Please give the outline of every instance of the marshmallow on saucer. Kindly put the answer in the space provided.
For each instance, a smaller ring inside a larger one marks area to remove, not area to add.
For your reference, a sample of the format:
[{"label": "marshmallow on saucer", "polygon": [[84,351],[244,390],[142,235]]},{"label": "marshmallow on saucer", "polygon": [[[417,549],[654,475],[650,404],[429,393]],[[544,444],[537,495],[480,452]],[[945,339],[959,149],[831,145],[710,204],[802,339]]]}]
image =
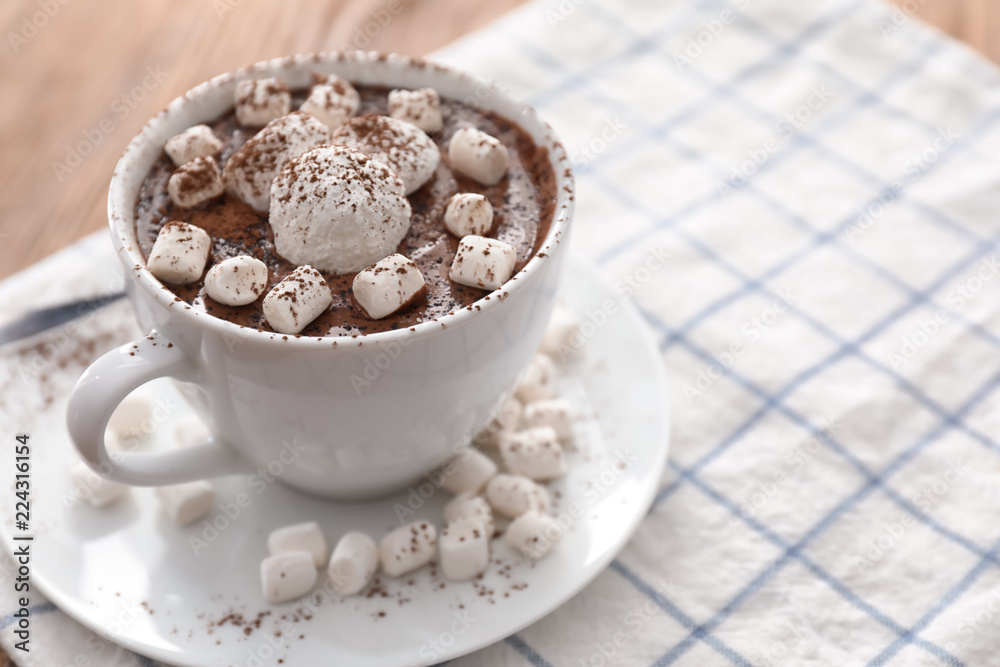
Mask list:
[{"label": "marshmallow on saucer", "polygon": [[529,511],[545,512],[549,509],[551,501],[547,490],[527,477],[517,475],[499,474],[490,481],[486,488],[485,494],[490,506],[498,513],[509,518],[516,518]]},{"label": "marshmallow on saucer", "polygon": [[561,540],[563,533],[561,526],[552,518],[547,515],[534,511],[529,511],[513,521],[505,532],[505,539],[511,546],[517,549],[529,560],[538,560],[550,553]]},{"label": "marshmallow on saucer", "polygon": [[428,563],[433,559],[437,544],[436,528],[425,520],[407,524],[385,535],[379,543],[379,559],[383,570],[388,577],[399,577]]},{"label": "marshmallow on saucer", "polygon": [[357,272],[392,254],[410,229],[411,207],[405,196],[403,184],[385,164],[344,146],[322,146],[305,152],[287,162],[272,184],[269,223],[273,231],[276,251],[284,258],[296,264],[309,264],[322,270],[340,274]]},{"label": "marshmallow on saucer", "polygon": [[197,481],[183,484],[155,488],[154,493],[169,517],[180,526],[188,525],[205,515],[211,508],[215,501],[216,495],[212,486],[207,481]]},{"label": "marshmallow on saucer", "polygon": [[310,591],[317,579],[317,571],[312,554],[306,551],[292,551],[268,557],[261,562],[260,572],[263,592],[267,602],[274,604],[286,602],[300,597]]},{"label": "marshmallow on saucer", "polygon": [[497,472],[497,466],[492,460],[480,452],[468,446],[464,452],[460,454],[443,466],[443,475],[442,487],[449,492],[454,494],[469,493],[477,493]]},{"label": "marshmallow on saucer", "polygon": [[108,423],[108,427],[118,438],[135,437],[139,431],[146,430],[146,422],[152,419],[152,405],[146,396],[133,393],[124,398],[115,409]]},{"label": "marshmallow on saucer", "polygon": [[417,190],[432,177],[440,160],[440,152],[436,144],[421,130],[412,124],[386,116],[374,114],[366,114],[347,121],[333,132],[330,143],[348,146],[386,165],[403,183],[406,196]]},{"label": "marshmallow on saucer", "polygon": [[493,226],[493,209],[489,201],[484,195],[472,193],[460,193],[451,197],[446,208],[444,218],[445,225],[449,231],[460,239],[469,235],[485,236]]},{"label": "marshmallow on saucer", "polygon": [[128,495],[130,487],[110,481],[94,472],[84,462],[80,461],[71,469],[71,476],[76,496],[85,500],[92,506],[96,508],[103,508]]},{"label": "marshmallow on saucer", "polygon": [[475,235],[467,235],[461,240],[449,274],[450,279],[463,285],[492,291],[499,288],[510,279],[514,271],[516,260],[516,252],[513,246],[502,241]]},{"label": "marshmallow on saucer", "polygon": [[544,354],[537,353],[522,373],[515,388],[515,396],[525,404],[541,400],[553,398],[555,394],[555,380],[556,372],[555,365],[551,358]]},{"label": "marshmallow on saucer", "polygon": [[239,255],[225,260],[213,266],[208,272],[205,278],[205,289],[209,297],[223,304],[233,306],[242,306],[253,302],[266,290],[268,278],[268,269],[262,261],[248,255]]},{"label": "marshmallow on saucer", "polygon": [[294,112],[270,122],[255,135],[245,142],[226,162],[224,173],[225,184],[231,192],[257,211],[266,212],[269,208],[272,182],[287,161],[315,147],[329,143],[330,132],[326,125],[310,114]]},{"label": "marshmallow on saucer", "polygon": [[175,205],[184,208],[189,208],[201,205],[223,194],[225,187],[219,167],[214,157],[198,157],[183,164],[175,170],[168,180],[168,192]]},{"label": "marshmallow on saucer", "polygon": [[440,566],[445,577],[455,581],[466,581],[483,573],[489,563],[489,540],[493,533],[488,531],[481,520],[469,517],[450,522],[442,532],[440,539]]},{"label": "marshmallow on saucer", "polygon": [[198,157],[211,157],[219,155],[223,148],[223,143],[214,133],[210,127],[202,123],[191,127],[168,140],[165,145],[165,151],[172,161],[178,167]]},{"label": "marshmallow on saucer", "polygon": [[354,531],[346,533],[338,542],[329,561],[328,570],[335,591],[346,596],[357,594],[365,588],[373,577],[378,565],[378,555],[376,543],[366,534]]},{"label": "marshmallow on saucer", "polygon": [[311,266],[304,265],[297,268],[268,292],[263,301],[262,307],[265,318],[273,330],[284,334],[298,334],[332,304],[332,293],[322,274]]},{"label": "marshmallow on saucer", "polygon": [[391,117],[410,123],[427,133],[439,132],[444,127],[440,105],[440,98],[436,90],[432,88],[414,90],[394,89],[388,95],[388,110]]},{"label": "marshmallow on saucer", "polygon": [[277,118],[284,116],[289,113],[291,105],[291,97],[289,89],[285,82],[276,78],[267,78],[254,80],[245,80],[238,83],[235,92],[235,114],[240,125],[255,127],[262,126]]},{"label": "marshmallow on saucer", "polygon": [[454,133],[449,144],[448,155],[452,168],[484,185],[495,185],[502,179],[508,168],[508,150],[499,140],[475,128],[463,128]]},{"label": "marshmallow on saucer", "polygon": [[503,401],[497,411],[483,429],[476,435],[474,442],[481,446],[498,447],[501,435],[505,433],[515,433],[520,429],[523,407],[520,401],[515,396],[510,396]]},{"label": "marshmallow on saucer", "polygon": [[197,417],[191,415],[176,423],[174,430],[174,437],[175,445],[178,449],[182,449],[204,444],[212,437],[212,433],[207,425],[202,420]]},{"label": "marshmallow on saucer", "polygon": [[267,542],[269,553],[273,556],[284,553],[303,551],[310,553],[317,569],[326,565],[329,557],[328,546],[321,530],[316,522],[306,522],[283,527],[272,531],[268,538]]},{"label": "marshmallow on saucer", "polygon": [[532,402],[524,408],[524,422],[527,428],[533,428],[545,426],[551,427],[556,433],[560,440],[565,441],[572,437],[572,427],[571,408],[569,402],[564,399],[549,399]]},{"label": "marshmallow on saucer", "polygon": [[580,322],[576,315],[567,307],[561,303],[557,303],[545,333],[539,351],[563,361],[578,351],[582,344],[580,333]]},{"label": "marshmallow on saucer", "polygon": [[333,74],[322,77],[317,77],[317,82],[313,85],[307,98],[300,106],[298,110],[313,114],[331,130],[335,129],[352,117],[356,115],[360,107],[360,96],[353,86],[345,80]]},{"label": "marshmallow on saucer", "polygon": [[446,523],[449,524],[459,519],[474,518],[481,521],[488,536],[492,536],[495,526],[493,514],[490,505],[483,497],[469,493],[461,493],[447,503],[443,509],[443,517]]},{"label": "marshmallow on saucer", "polygon": [[187,284],[195,282],[201,278],[211,247],[211,239],[207,232],[198,227],[182,222],[172,221],[165,224],[160,230],[150,252],[146,267],[152,274],[163,282],[175,284]]},{"label": "marshmallow on saucer", "polygon": [[427,288],[422,274],[418,266],[405,256],[395,253],[364,269],[355,276],[352,287],[353,295],[368,317],[377,320],[409,307],[424,300],[427,294]]},{"label": "marshmallow on saucer", "polygon": [[501,456],[509,471],[539,481],[549,480],[561,476],[567,472],[568,466],[556,432],[550,427],[537,427],[516,434],[503,436],[500,446]]}]

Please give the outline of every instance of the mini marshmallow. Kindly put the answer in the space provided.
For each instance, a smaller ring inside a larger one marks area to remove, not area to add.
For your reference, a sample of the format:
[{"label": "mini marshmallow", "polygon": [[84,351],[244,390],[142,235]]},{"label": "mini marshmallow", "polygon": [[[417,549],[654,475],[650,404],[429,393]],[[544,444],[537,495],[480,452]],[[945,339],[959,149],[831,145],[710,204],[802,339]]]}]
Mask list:
[{"label": "mini marshmallow", "polygon": [[484,195],[472,193],[460,193],[451,197],[445,211],[444,218],[445,225],[449,231],[460,239],[469,235],[485,236],[493,226],[493,209],[489,201]]},{"label": "mini marshmallow", "polygon": [[473,518],[480,520],[488,536],[492,536],[495,528],[495,523],[492,510],[488,502],[483,497],[469,493],[461,493],[447,503],[443,509],[443,518],[448,525],[458,519]]},{"label": "mini marshmallow", "polygon": [[568,401],[564,399],[551,399],[533,402],[527,405],[524,410],[524,422],[527,428],[533,428],[545,426],[551,427],[556,433],[560,440],[565,441],[572,437],[572,428],[571,407]]},{"label": "mini marshmallow", "polygon": [[514,520],[507,529],[505,533],[505,540],[529,560],[537,560],[542,558],[552,551],[561,540],[563,533],[561,526],[552,518],[547,515],[534,511],[529,511]]},{"label": "mini marshmallow", "polygon": [[154,488],[154,494],[169,517],[180,526],[188,525],[205,515],[215,503],[216,494],[212,486],[207,481],[197,481],[178,485],[160,487]]},{"label": "mini marshmallow", "polygon": [[260,568],[262,587],[265,598],[269,603],[276,604],[286,602],[301,597],[311,590],[317,579],[317,571],[312,554],[306,551],[293,551],[272,556],[263,560]]},{"label": "mini marshmallow", "polygon": [[433,559],[437,544],[436,528],[431,524],[424,521],[407,524],[385,535],[379,543],[379,559],[383,570],[388,577],[401,576],[428,563]]},{"label": "mini marshmallow", "polygon": [[424,300],[427,295],[427,288],[422,274],[416,264],[401,254],[395,253],[377,262],[358,273],[353,280],[353,295],[368,317],[377,320],[409,307]]},{"label": "mini marshmallow", "polygon": [[205,290],[209,297],[223,304],[233,306],[242,306],[253,302],[266,290],[268,279],[268,268],[262,261],[248,255],[239,255],[225,260],[213,266],[205,277]]},{"label": "mini marshmallow", "polygon": [[433,87],[415,90],[394,89],[388,95],[388,110],[390,116],[399,120],[410,123],[427,133],[439,132],[444,127],[440,105],[440,97]]},{"label": "mini marshmallow", "polygon": [[244,80],[237,84],[234,97],[236,118],[240,125],[255,127],[263,126],[273,120],[288,114],[291,108],[291,95],[288,87],[282,80],[275,78],[266,78],[254,80]]},{"label": "mini marshmallow", "polygon": [[469,446],[465,451],[443,466],[442,470],[444,474],[441,486],[452,494],[471,493],[477,493],[497,472],[497,466],[491,459]]},{"label": "mini marshmallow", "polygon": [[366,587],[373,577],[378,565],[378,548],[370,536],[360,532],[347,532],[338,542],[329,561],[328,571],[334,590],[340,594],[346,596],[358,594]]},{"label": "mini marshmallow", "polygon": [[499,474],[490,481],[486,488],[485,495],[490,506],[498,513],[509,518],[516,518],[529,511],[545,512],[549,509],[551,502],[548,492],[545,488],[526,477],[517,475]]},{"label": "mini marshmallow", "polygon": [[146,396],[134,393],[125,397],[115,409],[108,423],[108,429],[120,439],[134,436],[140,431],[144,430],[146,422],[152,418],[152,406],[150,401]]},{"label": "mini marshmallow", "polygon": [[147,267],[152,274],[163,282],[175,284],[189,284],[197,281],[201,278],[211,247],[211,239],[205,231],[198,227],[182,222],[172,221],[167,223],[161,228],[150,252]]},{"label": "mini marshmallow", "polygon": [[498,447],[502,433],[515,433],[520,429],[523,407],[521,402],[511,395],[503,401],[497,411],[484,428],[475,436],[474,441],[478,446]]},{"label": "mini marshmallow", "polygon": [[502,179],[508,168],[508,150],[499,140],[475,128],[462,128],[453,135],[449,144],[448,155],[452,168],[484,185],[495,185]]},{"label": "mini marshmallow", "polygon": [[544,354],[537,353],[522,373],[515,388],[515,395],[521,402],[525,404],[554,397],[556,388],[555,383],[556,370],[555,365],[551,358]]},{"label": "mini marshmallow", "polygon": [[209,126],[202,124],[191,127],[168,140],[165,145],[165,151],[172,161],[178,167],[198,157],[211,157],[219,155],[223,148],[223,142],[217,137]]},{"label": "mini marshmallow", "polygon": [[328,75],[313,85],[307,98],[300,106],[300,110],[314,115],[332,131],[352,117],[356,115],[360,107],[360,97],[358,93],[350,83],[335,75]]},{"label": "mini marshmallow", "polygon": [[71,478],[76,496],[87,501],[90,505],[96,508],[104,508],[129,494],[129,487],[124,485],[109,481],[90,469],[84,462],[80,461],[71,469]]},{"label": "mini marshmallow", "polygon": [[198,157],[183,164],[175,170],[168,180],[168,192],[175,205],[184,208],[189,208],[201,205],[223,194],[225,187],[220,170],[216,161],[213,157]]},{"label": "mini marshmallow", "polygon": [[191,415],[176,423],[174,430],[174,437],[175,445],[178,449],[182,449],[204,444],[212,437],[212,433],[207,425],[200,419]]},{"label": "mini marshmallow", "polygon": [[540,347],[540,351],[563,362],[580,350],[583,340],[580,335],[580,320],[570,309],[560,302],[556,305],[545,333]]},{"label": "mini marshmallow", "polygon": [[320,120],[309,114],[294,112],[272,121],[242,145],[227,161],[224,170],[224,181],[230,191],[257,211],[267,212],[269,208],[272,182],[287,161],[317,146],[329,143],[330,131]]},{"label": "mini marshmallow", "polygon": [[467,235],[461,240],[449,274],[450,279],[458,283],[491,291],[499,288],[511,278],[516,262],[516,252],[513,246],[502,241],[475,235]]},{"label": "mini marshmallow", "polygon": [[332,304],[332,294],[322,274],[311,266],[304,265],[299,267],[268,292],[263,301],[262,307],[265,318],[273,330],[284,334],[298,334]]},{"label": "mini marshmallow", "polygon": [[442,532],[439,545],[441,570],[446,578],[456,581],[467,581],[483,573],[489,563],[489,541],[492,534],[479,519],[470,517],[457,519],[449,523]]},{"label": "mini marshmallow", "polygon": [[272,183],[269,222],[273,231],[276,251],[283,257],[296,264],[307,264],[339,274],[355,273],[393,253],[410,228],[411,207],[405,196],[403,183],[385,164],[345,146],[322,146],[310,150],[288,161]]},{"label": "mini marshmallow", "polygon": [[267,542],[268,549],[271,556],[287,553],[302,551],[310,553],[312,557],[316,568],[322,568],[328,563],[329,551],[325,538],[317,522],[304,522],[283,527],[270,532]]},{"label": "mini marshmallow", "polygon": [[413,125],[391,117],[374,114],[365,114],[348,121],[335,130],[331,137],[331,143],[348,146],[387,166],[403,183],[406,196],[416,191],[432,177],[440,160],[440,152],[436,144],[421,130]]},{"label": "mini marshmallow", "polygon": [[562,448],[555,430],[548,426],[535,428],[511,435],[505,435],[501,440],[500,449],[502,458],[508,470],[514,474],[519,474],[537,481],[549,480],[564,475],[568,467]]}]

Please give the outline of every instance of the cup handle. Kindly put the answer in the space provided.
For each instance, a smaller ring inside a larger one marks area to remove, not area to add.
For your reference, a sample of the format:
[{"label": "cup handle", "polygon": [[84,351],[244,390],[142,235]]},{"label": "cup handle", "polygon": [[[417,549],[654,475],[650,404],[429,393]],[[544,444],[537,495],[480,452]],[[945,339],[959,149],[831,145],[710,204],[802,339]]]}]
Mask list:
[{"label": "cup handle", "polygon": [[160,486],[177,484],[242,472],[239,458],[233,452],[213,441],[194,447],[159,453],[114,452],[114,459],[108,453],[104,436],[110,417],[120,402],[134,389],[154,379],[167,376],[182,380],[194,380],[198,374],[197,368],[185,352],[154,330],[146,336],[105,354],[88,368],[78,382],[69,400],[67,414],[67,423],[70,436],[78,452],[94,471],[112,481],[135,486]]}]

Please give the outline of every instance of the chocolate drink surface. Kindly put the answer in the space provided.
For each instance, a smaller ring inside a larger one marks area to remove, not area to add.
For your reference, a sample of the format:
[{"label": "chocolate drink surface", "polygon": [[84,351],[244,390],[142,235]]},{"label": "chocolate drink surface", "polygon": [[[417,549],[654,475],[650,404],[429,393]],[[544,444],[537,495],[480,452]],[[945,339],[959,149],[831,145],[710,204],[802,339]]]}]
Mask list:
[{"label": "chocolate drink surface", "polygon": [[[469,307],[488,292],[450,281],[449,272],[460,240],[448,232],[442,219],[450,196],[464,191],[486,195],[494,209],[494,229],[487,235],[512,245],[517,253],[516,272],[540,249],[553,219],[556,199],[555,178],[547,151],[537,147],[528,135],[514,123],[490,112],[475,109],[452,100],[441,99],[443,129],[430,135],[441,151],[441,161],[430,181],[408,196],[412,211],[410,230],[396,250],[417,264],[426,282],[427,300],[380,320],[368,319],[352,297],[351,288],[354,274],[323,274],[333,294],[333,304],[300,333],[313,336],[349,336],[405,328]],[[229,193],[205,205],[188,209],[175,206],[167,192],[167,182],[175,168],[166,154],[161,156],[148,173],[140,188],[135,207],[137,238],[146,259],[162,226],[171,221],[183,221],[204,229],[213,241],[207,267],[237,255],[249,255],[265,262],[270,273],[266,292],[297,268],[277,254],[268,218]],[[453,171],[448,164],[448,143],[457,129],[475,127],[499,139],[510,153],[508,174],[495,186],[484,186]],[[197,308],[242,326],[271,331],[262,313],[262,297],[245,306],[225,306],[206,295],[203,280],[186,285],[167,286],[179,298]],[[258,130],[240,126],[231,112],[207,124],[224,143],[220,166]],[[388,88],[358,86],[362,101],[360,113],[386,113]],[[305,92],[293,94],[293,109],[305,98]]]}]

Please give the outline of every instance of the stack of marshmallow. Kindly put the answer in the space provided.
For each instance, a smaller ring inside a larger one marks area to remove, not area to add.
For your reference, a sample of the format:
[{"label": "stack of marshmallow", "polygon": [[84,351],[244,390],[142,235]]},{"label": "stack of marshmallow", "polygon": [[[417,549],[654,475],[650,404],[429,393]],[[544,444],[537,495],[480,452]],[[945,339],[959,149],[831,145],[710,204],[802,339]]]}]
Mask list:
[{"label": "stack of marshmallow", "polygon": [[[409,230],[411,209],[406,197],[431,179],[441,159],[438,147],[428,135],[443,128],[439,94],[434,89],[394,90],[388,94],[389,116],[357,116],[362,99],[350,83],[334,75],[316,75],[308,96],[297,111],[291,112],[291,94],[285,82],[275,78],[242,81],[235,87],[235,115],[240,125],[262,128],[229,158],[221,171],[217,161],[224,145],[207,125],[197,125],[168,140],[164,149],[177,167],[167,185],[172,200],[180,209],[205,205],[227,191],[260,212],[268,212],[277,253],[300,268],[270,289],[262,305],[267,323],[280,334],[298,334],[332,304],[332,294],[321,272],[356,273],[352,288],[357,302],[370,319],[381,319],[423,301],[427,293],[423,276],[412,260],[393,252]],[[449,276],[456,283],[492,291],[512,278],[517,253],[511,245],[487,236],[493,225],[493,209],[485,195],[459,192],[450,200],[443,220],[447,229],[461,240]],[[155,276],[166,283],[189,284],[201,280],[211,248],[211,238],[202,228],[173,220],[162,227],[146,265]],[[451,168],[483,185],[496,185],[508,171],[508,150],[499,140],[471,127],[454,133],[447,147]],[[205,291],[212,299],[233,307],[256,302],[269,285],[268,268],[258,259],[241,255],[214,265],[205,277]]]},{"label": "stack of marshmallow", "polygon": [[[552,503],[544,483],[565,475],[568,466],[562,445],[572,438],[573,418],[569,402],[556,396],[556,364],[550,356],[539,351],[522,374],[513,392],[475,442],[497,449],[504,473],[491,457],[469,446],[440,470],[441,487],[455,496],[443,507],[444,528],[440,531],[429,521],[415,521],[387,533],[378,543],[363,532],[350,532],[341,537],[331,556],[319,525],[313,522],[284,527],[273,532],[268,540],[269,557],[260,564],[263,596],[271,603],[287,602],[309,593],[318,580],[317,568],[327,567],[330,588],[344,596],[363,592],[379,569],[388,577],[400,577],[426,565],[437,555],[439,567],[446,578],[461,582],[481,576],[490,563],[490,545],[499,521],[507,523],[503,539],[527,559],[535,562],[552,552],[562,538],[563,528],[548,512]],[[562,348],[575,332],[575,320],[562,308],[547,333],[542,349],[551,351]]]}]

